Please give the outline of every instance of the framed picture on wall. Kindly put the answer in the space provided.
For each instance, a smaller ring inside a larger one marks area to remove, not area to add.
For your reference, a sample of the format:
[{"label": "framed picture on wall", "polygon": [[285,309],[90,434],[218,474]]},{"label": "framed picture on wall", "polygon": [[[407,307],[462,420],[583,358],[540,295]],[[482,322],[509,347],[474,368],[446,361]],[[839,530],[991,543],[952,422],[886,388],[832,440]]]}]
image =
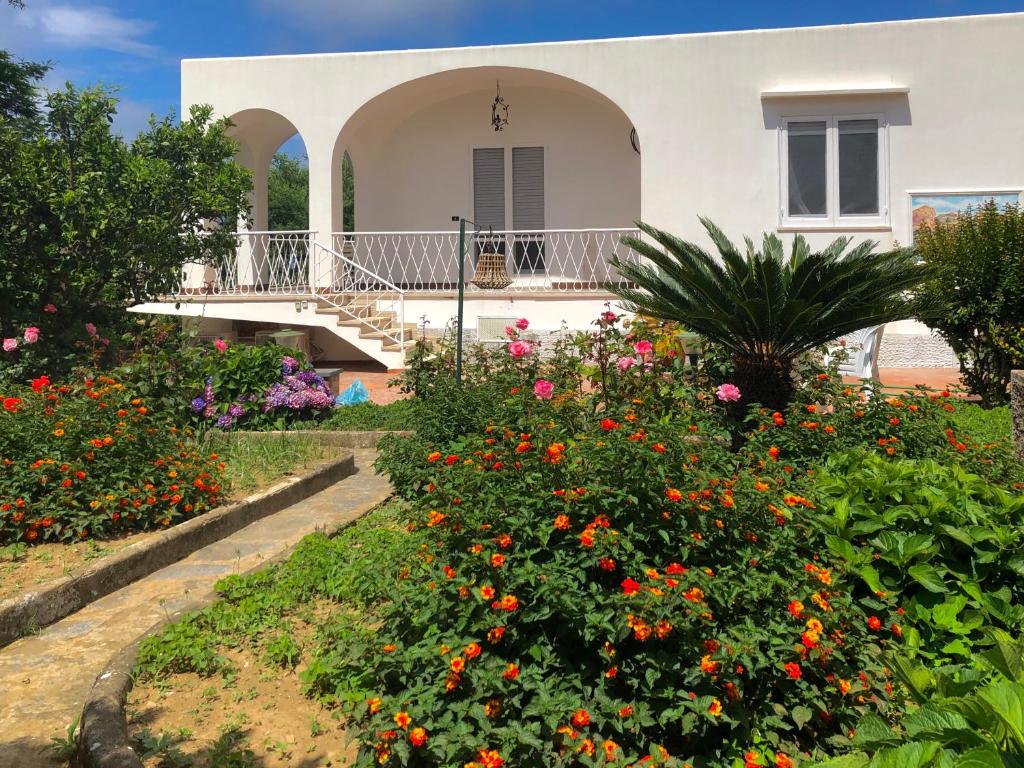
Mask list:
[{"label": "framed picture on wall", "polygon": [[975,210],[991,200],[1001,207],[1008,205],[1024,205],[1024,192],[1020,189],[935,192],[910,192],[911,232],[913,236],[922,226],[930,226],[937,222],[943,222],[953,220],[969,209]]}]

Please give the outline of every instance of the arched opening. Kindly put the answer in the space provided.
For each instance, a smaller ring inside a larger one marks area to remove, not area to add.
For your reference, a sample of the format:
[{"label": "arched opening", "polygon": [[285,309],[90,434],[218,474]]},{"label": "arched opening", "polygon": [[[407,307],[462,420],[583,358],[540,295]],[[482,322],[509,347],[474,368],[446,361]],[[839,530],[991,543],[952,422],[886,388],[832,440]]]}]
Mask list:
[{"label": "arched opening", "polygon": [[[345,207],[338,178],[332,185],[334,245],[389,282],[414,289],[450,288],[458,273],[450,235],[453,217],[464,216],[492,236],[495,248],[504,255],[515,287],[552,289],[556,284],[593,285],[605,276],[606,249],[595,231],[629,230],[640,215],[641,198],[639,140],[627,115],[611,100],[583,83],[544,71],[504,67],[483,67],[453,70],[423,77],[395,87],[366,102],[346,123],[336,141],[333,166],[339,169],[341,156],[348,155],[360,169],[359,204],[350,226],[341,226]],[[508,123],[495,130],[491,109],[500,83],[501,96],[509,107]],[[478,241],[471,250],[476,256],[481,247]]]},{"label": "arched opening", "polygon": [[236,264],[223,267],[215,278],[216,292],[296,294],[307,289],[310,281],[309,171],[304,141],[291,121],[273,110],[250,109],[231,115],[231,134],[239,143],[237,160],[252,172],[251,219],[239,228],[239,246]]}]

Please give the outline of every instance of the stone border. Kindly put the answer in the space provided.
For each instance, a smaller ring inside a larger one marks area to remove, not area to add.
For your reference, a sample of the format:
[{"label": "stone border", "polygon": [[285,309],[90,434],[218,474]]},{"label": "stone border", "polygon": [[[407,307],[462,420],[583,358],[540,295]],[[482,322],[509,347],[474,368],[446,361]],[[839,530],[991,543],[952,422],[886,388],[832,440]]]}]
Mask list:
[{"label": "stone border", "polygon": [[[211,591],[197,600],[195,604],[159,621],[109,660],[96,680],[85,701],[79,725],[76,754],[71,763],[72,768],[144,768],[143,764],[132,746],[125,707],[128,695],[134,684],[133,672],[139,645],[145,638],[160,631],[186,614],[215,601],[217,594]],[[240,574],[244,577],[288,559],[301,541]],[[387,501],[367,504],[349,521],[328,532],[328,536],[333,537]],[[386,433],[355,433],[362,435],[376,435],[378,439]]]},{"label": "stone border", "polygon": [[[67,616],[93,601],[165,567],[259,519],[275,513],[355,473],[356,469],[353,454],[347,453],[302,475],[287,479],[264,491],[186,521],[151,538],[106,557],[77,574],[57,579],[37,591],[14,597],[0,603],[0,648],[20,638],[27,629],[40,628]],[[319,434],[324,444],[347,448],[369,448],[375,446],[384,433],[370,432],[341,432],[308,430],[289,434]]]}]

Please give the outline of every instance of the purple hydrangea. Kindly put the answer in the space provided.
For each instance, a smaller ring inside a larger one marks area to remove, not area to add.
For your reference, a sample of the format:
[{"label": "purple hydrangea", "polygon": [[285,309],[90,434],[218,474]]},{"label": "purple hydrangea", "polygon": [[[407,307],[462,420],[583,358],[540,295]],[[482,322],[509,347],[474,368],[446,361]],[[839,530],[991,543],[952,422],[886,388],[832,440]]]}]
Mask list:
[{"label": "purple hydrangea", "polygon": [[191,409],[193,413],[198,413],[204,410],[207,404],[205,400],[201,397],[195,397],[191,402]]},{"label": "purple hydrangea", "polygon": [[245,407],[240,403],[236,402],[229,406],[227,413],[233,418],[238,419],[245,415]]},{"label": "purple hydrangea", "polygon": [[232,416],[228,412],[219,417],[216,421],[216,426],[225,429],[230,428],[233,422]]},{"label": "purple hydrangea", "polygon": [[281,363],[282,374],[287,375],[291,374],[297,370],[299,366],[298,362],[295,358],[288,356],[283,356]]}]

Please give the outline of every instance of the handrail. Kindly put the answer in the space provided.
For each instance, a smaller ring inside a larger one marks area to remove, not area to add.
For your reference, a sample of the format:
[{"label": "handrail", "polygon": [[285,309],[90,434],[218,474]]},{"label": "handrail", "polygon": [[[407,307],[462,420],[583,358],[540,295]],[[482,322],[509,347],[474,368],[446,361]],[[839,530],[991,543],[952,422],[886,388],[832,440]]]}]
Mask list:
[{"label": "handrail", "polygon": [[[606,233],[636,230],[636,226],[627,226],[623,227],[595,228],[530,229],[481,231],[472,236],[482,238],[493,235],[540,234],[597,233]],[[392,230],[386,231],[340,231],[332,232],[332,237],[358,236],[405,235],[451,235],[458,236],[458,230],[441,230],[429,231],[425,230],[405,231]]]},{"label": "handrail", "polygon": [[404,295],[405,290],[387,280],[349,258],[329,247],[324,245],[318,241],[313,241],[317,246],[340,259],[346,264],[355,268],[371,278],[376,282],[387,287],[389,290],[397,292]]},{"label": "handrail", "polygon": [[318,230],[241,230],[234,233],[236,236],[261,235],[278,235],[301,234],[316,234]]}]

